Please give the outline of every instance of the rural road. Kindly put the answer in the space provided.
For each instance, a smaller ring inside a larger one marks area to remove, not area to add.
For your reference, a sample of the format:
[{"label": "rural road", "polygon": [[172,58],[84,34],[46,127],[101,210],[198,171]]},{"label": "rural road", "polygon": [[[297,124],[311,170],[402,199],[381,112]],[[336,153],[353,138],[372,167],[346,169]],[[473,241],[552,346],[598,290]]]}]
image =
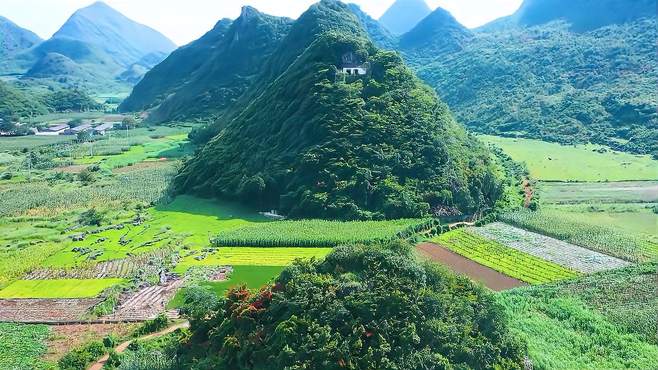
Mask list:
[{"label": "rural road", "polygon": [[[115,348],[115,352],[119,353],[123,353],[133,341],[138,340],[147,340],[156,338],[173,332],[178,329],[185,328],[189,328],[190,325],[188,321],[174,325],[165,329],[161,331],[140,337],[139,338],[124,342],[120,344]],[[88,370],[102,370],[102,369],[109,358],[109,354],[106,354],[88,368]]]}]

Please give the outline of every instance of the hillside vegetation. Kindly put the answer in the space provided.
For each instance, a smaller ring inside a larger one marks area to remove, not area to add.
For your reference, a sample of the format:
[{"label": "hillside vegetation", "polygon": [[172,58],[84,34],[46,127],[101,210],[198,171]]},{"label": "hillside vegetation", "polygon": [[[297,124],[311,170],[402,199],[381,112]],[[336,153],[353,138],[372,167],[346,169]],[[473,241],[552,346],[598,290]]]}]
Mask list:
[{"label": "hillside vegetation", "polygon": [[[293,26],[292,30],[269,60],[260,81],[250,89],[234,108],[234,118],[229,122],[217,122],[227,126],[185,165],[175,182],[175,190],[239,199],[267,209],[275,208],[292,217],[312,217],[346,219],[412,218],[435,213],[455,214],[477,212],[491,207],[500,194],[500,185],[493,172],[488,151],[454,122],[446,106],[439,101],[431,90],[419,82],[396,53],[379,50],[368,41],[357,20],[343,4],[333,1],[323,1],[309,9]],[[346,76],[337,70],[345,53],[356,55],[370,63],[370,72],[364,77]]]},{"label": "hillside vegetation", "polygon": [[411,247],[394,243],[380,248],[358,246],[338,247],[323,261],[297,262],[282,272],[274,284],[254,293],[239,287],[218,300],[202,290],[186,296],[185,312],[191,316],[192,333],[179,351],[180,368],[238,368],[242,369],[283,368],[414,369],[421,368],[522,369],[524,349],[522,344],[509,335],[506,319],[491,294],[462,277],[457,277],[436,266],[416,262]]},{"label": "hillside vegetation", "polygon": [[[435,88],[460,121],[473,130],[490,134],[527,137],[568,144],[591,142],[630,152],[658,155],[658,101],[654,92],[658,79],[658,66],[655,61],[657,32],[655,0],[631,2],[612,0],[597,2],[587,1],[527,0],[517,14],[482,27],[472,38],[465,38],[455,25],[455,20],[447,16],[430,27],[420,27],[430,21],[429,16],[415,30],[403,36],[400,47],[421,78]],[[425,35],[434,35],[424,41]],[[649,9],[653,15],[647,18]]]},{"label": "hillside vegetation", "polygon": [[200,39],[175,51],[165,61],[154,68],[134,89],[132,94],[119,108],[123,111],[135,111],[153,108],[149,118],[155,122],[200,118],[207,118],[219,115],[229,106],[251,85],[257,74],[261,72],[263,63],[276,48],[281,38],[288,32],[291,20],[263,14],[250,7],[244,7],[241,16],[234,21],[222,20],[210,31]]}]

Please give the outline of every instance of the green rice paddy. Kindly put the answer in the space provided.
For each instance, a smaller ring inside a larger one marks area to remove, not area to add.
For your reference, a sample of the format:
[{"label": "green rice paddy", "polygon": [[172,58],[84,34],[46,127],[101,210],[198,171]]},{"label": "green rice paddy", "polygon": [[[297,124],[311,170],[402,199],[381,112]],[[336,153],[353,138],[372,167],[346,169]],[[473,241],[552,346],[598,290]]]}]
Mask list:
[{"label": "green rice paddy", "polygon": [[98,296],[104,290],[112,286],[125,282],[125,279],[88,279],[84,280],[76,279],[59,279],[55,280],[17,280],[5,288],[0,291],[0,299],[7,299],[50,298],[90,298]]}]

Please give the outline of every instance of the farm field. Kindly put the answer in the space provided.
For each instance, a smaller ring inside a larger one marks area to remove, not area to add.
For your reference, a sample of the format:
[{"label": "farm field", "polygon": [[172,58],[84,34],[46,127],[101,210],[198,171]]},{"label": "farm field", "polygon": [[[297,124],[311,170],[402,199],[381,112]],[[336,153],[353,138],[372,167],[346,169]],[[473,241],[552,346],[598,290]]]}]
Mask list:
[{"label": "farm field", "polygon": [[538,284],[565,279],[572,278],[578,275],[576,272],[553,263],[505,246],[497,242],[482,237],[465,229],[457,229],[443,234],[430,240],[435,243],[474,261],[509,276],[531,284]]},{"label": "farm field", "polygon": [[213,240],[214,246],[245,246],[268,247],[330,247],[347,243],[366,243],[371,241],[388,239],[412,227],[426,223],[429,220],[415,219],[403,219],[390,221],[364,221],[346,222],[317,220],[283,221],[274,222],[262,225],[244,227],[232,231],[220,233]]},{"label": "farm field", "polygon": [[[223,296],[229,289],[243,284],[250,289],[257,289],[263,286],[278,276],[284,268],[283,266],[234,266],[228,281],[214,282],[206,281],[198,283],[199,286],[210,290],[219,296]],[[183,287],[169,304],[167,308],[175,308],[180,307],[183,303],[185,289]]]},{"label": "farm field", "polygon": [[287,266],[296,259],[324,258],[332,249],[331,248],[283,247],[261,248],[263,247],[221,247],[212,252],[205,252],[201,255],[191,255],[183,258],[177,265],[174,271],[181,274],[192,267],[209,266]]},{"label": "farm field", "polygon": [[590,204],[645,203],[658,202],[658,182],[654,181],[634,181],[632,182],[579,183],[551,182],[541,182],[538,189],[541,194],[542,202],[546,204]]},{"label": "farm field", "polygon": [[14,282],[0,291],[0,299],[47,298],[90,298],[98,296],[103,290],[126,281],[122,279],[60,279],[58,280],[19,280]]},{"label": "farm field", "polygon": [[624,267],[630,264],[626,261],[558,240],[501,223],[491,223],[481,227],[467,229],[471,232],[509,247],[573,270],[584,273],[590,273]]},{"label": "farm field", "polygon": [[526,288],[519,288],[499,294],[497,298],[502,303],[511,319],[512,330],[528,340],[530,357],[536,368],[574,368],[619,369],[623,368],[644,369],[654,369],[658,351],[658,339],[655,334],[656,321],[655,308],[658,303],[658,292],[655,283],[656,263],[650,263],[631,267],[589,275],[566,281]]},{"label": "farm field", "polygon": [[46,353],[46,343],[51,331],[49,326],[43,325],[31,325],[7,323],[0,323],[0,369],[34,369],[45,368],[45,363],[40,358]]},{"label": "farm field", "polygon": [[625,233],[616,228],[604,226],[589,222],[585,219],[572,218],[566,217],[564,213],[553,210],[543,210],[536,212],[522,210],[504,214],[500,216],[501,221],[524,229],[542,234],[583,247],[633,262],[646,262],[658,258],[658,244],[636,236]]},{"label": "farm field", "polygon": [[[493,144],[499,147],[516,161],[525,162],[533,178],[545,181],[574,181],[589,182],[643,180],[656,180],[658,172],[658,161],[651,159],[651,157],[613,151],[597,145],[587,145],[567,146],[538,140],[481,135],[479,138],[487,143]],[[600,154],[598,150],[606,150]]]}]

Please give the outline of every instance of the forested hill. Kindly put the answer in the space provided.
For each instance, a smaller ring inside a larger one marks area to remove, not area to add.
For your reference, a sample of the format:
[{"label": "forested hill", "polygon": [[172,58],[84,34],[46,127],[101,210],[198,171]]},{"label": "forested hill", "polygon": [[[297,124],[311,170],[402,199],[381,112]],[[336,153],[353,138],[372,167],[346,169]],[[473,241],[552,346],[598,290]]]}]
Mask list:
[{"label": "forested hill", "polygon": [[[428,87],[420,83],[396,53],[377,49],[368,39],[358,20],[343,3],[332,0],[324,0],[313,6],[294,23],[289,33],[265,64],[263,74],[235,105],[231,121],[192,159],[188,161],[175,181],[175,191],[239,199],[265,209],[276,209],[292,217],[317,217],[343,219],[422,217],[432,213],[470,213],[490,207],[499,196],[500,188],[492,169],[489,152],[453,121],[447,108]],[[339,72],[345,62],[366,67],[368,73],[363,76],[347,75]]]},{"label": "forested hill", "polygon": [[433,58],[437,55],[460,51],[473,37],[472,32],[462,25],[447,11],[441,8],[437,8],[410,31],[402,36],[399,41],[399,47],[403,52],[415,55],[416,59],[422,59]]},{"label": "forested hill", "polygon": [[352,12],[356,15],[365,31],[367,32],[371,39],[378,47],[392,50],[396,49],[397,40],[395,36],[379,22],[366,13],[356,4],[350,3],[348,6]]},{"label": "forested hill", "polygon": [[[605,144],[620,150],[658,155],[658,98],[655,93],[658,82],[658,65],[656,57],[657,24],[655,14],[656,0],[635,1],[609,0],[598,2],[583,0],[527,0],[516,15],[483,27],[459,50],[451,52],[422,52],[422,48],[405,48],[405,56],[422,79],[436,89],[460,122],[477,131],[500,135],[529,137],[570,144],[590,142]],[[542,13],[537,9],[552,9],[552,13]],[[584,25],[581,19],[597,20]],[[654,9],[651,17],[646,17],[650,9]]]},{"label": "forested hill", "polygon": [[215,28],[198,40],[175,51],[166,60],[149,72],[134,89],[131,95],[119,108],[123,111],[134,111],[152,109],[149,120],[157,122],[195,118],[208,118],[219,115],[241,95],[250,86],[256,75],[262,72],[263,63],[278,45],[283,36],[287,34],[291,23],[290,19],[270,16],[259,12],[252,7],[244,7],[240,17],[233,22],[226,20],[220,21]]},{"label": "forested hill", "polygon": [[30,31],[20,27],[8,19],[0,16],[0,73],[4,74],[9,73],[15,73],[26,67],[19,66],[14,58],[17,54],[25,51],[42,41],[37,35]]}]

